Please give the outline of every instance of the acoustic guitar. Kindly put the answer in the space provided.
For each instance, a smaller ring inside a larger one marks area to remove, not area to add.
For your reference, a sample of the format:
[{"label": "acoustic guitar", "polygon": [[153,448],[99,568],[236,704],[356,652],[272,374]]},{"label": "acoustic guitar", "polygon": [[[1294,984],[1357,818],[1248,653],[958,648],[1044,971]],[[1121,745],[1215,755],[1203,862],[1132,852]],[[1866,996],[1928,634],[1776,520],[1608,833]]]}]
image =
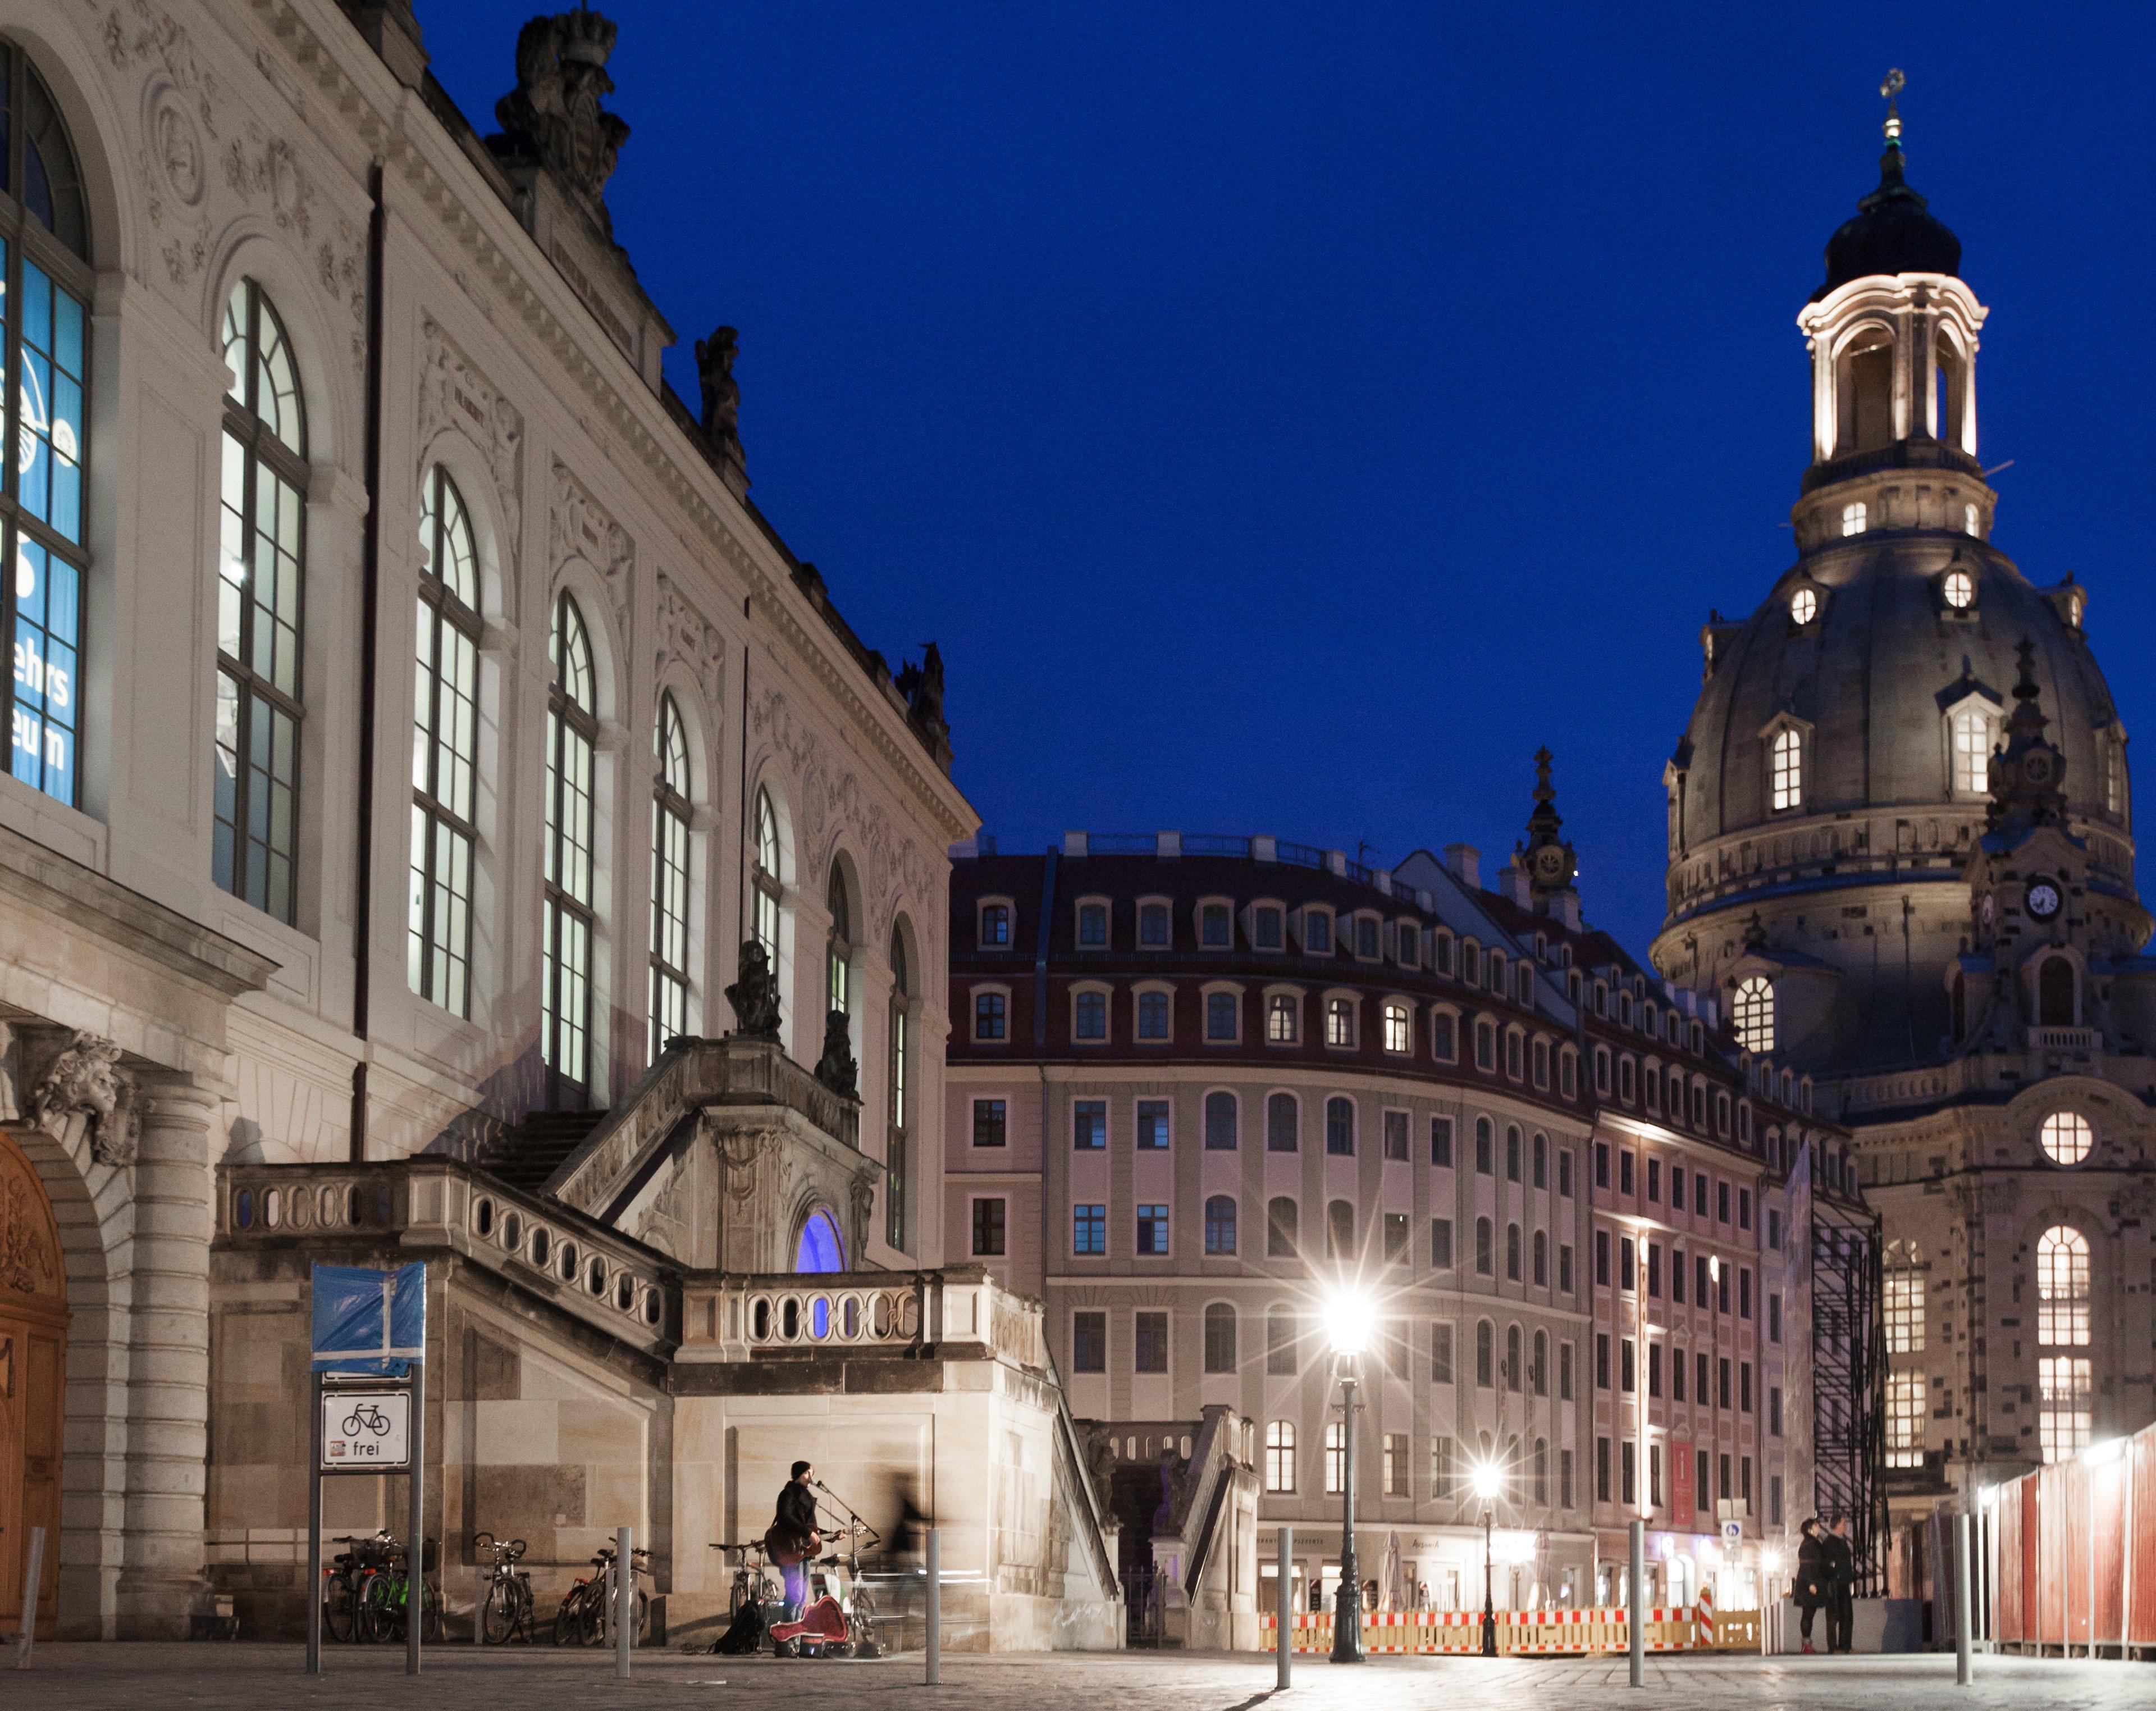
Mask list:
[{"label": "acoustic guitar", "polygon": [[781,1568],[790,1568],[815,1559],[822,1552],[824,1539],[820,1531],[812,1530],[805,1536],[785,1531],[774,1525],[765,1535],[764,1547],[772,1562]]}]

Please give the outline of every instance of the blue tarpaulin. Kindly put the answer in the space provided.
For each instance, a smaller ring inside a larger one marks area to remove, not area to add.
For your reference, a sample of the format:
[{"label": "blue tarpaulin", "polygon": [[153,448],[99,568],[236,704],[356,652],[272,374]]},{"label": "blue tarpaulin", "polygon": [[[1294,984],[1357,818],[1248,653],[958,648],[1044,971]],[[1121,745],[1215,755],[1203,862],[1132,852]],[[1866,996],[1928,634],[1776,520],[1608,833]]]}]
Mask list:
[{"label": "blue tarpaulin", "polygon": [[411,1360],[424,1359],[425,1315],[425,1272],[424,1262],[413,1262],[392,1271],[316,1263],[312,1267],[312,1364],[316,1371],[384,1376],[403,1376]]}]

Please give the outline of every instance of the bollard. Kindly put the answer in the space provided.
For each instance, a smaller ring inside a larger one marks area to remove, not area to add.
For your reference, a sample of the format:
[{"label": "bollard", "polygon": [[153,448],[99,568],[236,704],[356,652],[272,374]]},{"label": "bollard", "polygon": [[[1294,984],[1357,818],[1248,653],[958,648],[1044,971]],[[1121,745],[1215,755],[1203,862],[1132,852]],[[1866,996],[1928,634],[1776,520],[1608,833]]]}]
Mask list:
[{"label": "bollard", "polygon": [[632,1677],[634,1610],[634,1584],[632,1553],[633,1529],[625,1526],[617,1529],[614,1577],[615,1673],[618,1679],[629,1679]]},{"label": "bollard", "polygon": [[1973,1612],[1971,1560],[1974,1518],[1965,1512],[1954,1516],[1956,1685],[1968,1687],[1973,1681]]},{"label": "bollard", "polygon": [[1645,1569],[1644,1522],[1635,1518],[1630,1522],[1629,1530],[1630,1559],[1628,1595],[1630,1609],[1629,1677],[1631,1688],[1644,1687],[1645,1606],[1644,1589]]},{"label": "bollard", "polygon": [[940,1614],[940,1591],[941,1575],[940,1527],[931,1527],[927,1533],[926,1566],[925,1647],[926,1666],[925,1685],[941,1685]]},{"label": "bollard", "polygon": [[[491,1569],[490,1565],[480,1564],[476,1570],[477,1583],[474,1609],[474,1644],[479,1646],[485,1645],[484,1622],[487,1595],[491,1589]],[[445,1553],[444,1574],[446,1588],[447,1571]]]},{"label": "bollard", "polygon": [[1292,1525],[1283,1523],[1278,1532],[1278,1577],[1276,1585],[1276,1690],[1286,1690],[1291,1685],[1294,1600],[1291,1585]]},{"label": "bollard", "polygon": [[45,1529],[33,1526],[30,1530],[20,1633],[17,1636],[18,1652],[16,1668],[25,1669],[30,1667],[42,1571]]}]

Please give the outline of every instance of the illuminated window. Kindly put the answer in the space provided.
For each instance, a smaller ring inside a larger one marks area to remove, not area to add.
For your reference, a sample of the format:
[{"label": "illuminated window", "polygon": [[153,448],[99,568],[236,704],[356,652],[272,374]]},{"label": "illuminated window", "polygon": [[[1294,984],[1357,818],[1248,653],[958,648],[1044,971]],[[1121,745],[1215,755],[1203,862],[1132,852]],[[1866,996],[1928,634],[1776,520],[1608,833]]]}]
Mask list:
[{"label": "illuminated window", "polygon": [[826,947],[826,1013],[850,1016],[852,989],[851,900],[843,869],[835,862],[832,865],[827,893],[827,907],[830,919]]},{"label": "illuminated window", "polygon": [[668,1038],[688,1033],[689,855],[690,773],[685,725],[673,695],[662,693],[654,736],[655,768],[652,829],[652,902],[649,1007],[649,1053],[654,1061]]},{"label": "illuminated window", "polygon": [[1775,733],[1771,744],[1771,805],[1776,812],[1799,809],[1803,800],[1801,734],[1794,728],[1785,728]]},{"label": "illuminated window", "polygon": [[1740,1047],[1758,1055],[1774,1051],[1775,1046],[1775,1018],[1772,986],[1766,978],[1757,974],[1745,978],[1737,987],[1732,1006],[1732,1019]]},{"label": "illuminated window", "polygon": [[1353,1000],[1344,998],[1334,998],[1327,1000],[1326,1005],[1327,1044],[1331,1046],[1352,1046],[1354,1043],[1354,1005]]},{"label": "illuminated window", "polygon": [[1335,1421],[1326,1426],[1324,1446],[1324,1489],[1327,1495],[1339,1495],[1345,1492],[1347,1450],[1346,1424]]},{"label": "illuminated window", "polygon": [[1955,712],[1951,721],[1952,788],[1958,795],[1980,795],[1989,791],[1989,762],[1994,742],[1994,723],[1989,716],[1971,707]]},{"label": "illuminated window", "polygon": [[2057,1112],[2045,1118],[2040,1130],[2040,1141],[2045,1151],[2056,1164],[2071,1166],[2083,1163],[2092,1148],[2092,1130],[2086,1118],[2073,1112]]},{"label": "illuminated window", "polygon": [[1845,537],[1855,536],[1864,532],[1867,526],[1867,506],[1863,501],[1856,501],[1844,506],[1842,514],[1842,532]]},{"label": "illuminated window", "polygon": [[2089,1443],[2092,1425],[2092,1363],[2086,1358],[2048,1356],[2040,1359],[2040,1441],[2041,1457],[2046,1463],[2071,1461]]},{"label": "illuminated window", "polygon": [[2091,1342],[2090,1304],[2091,1279],[2090,1250],[2087,1237],[2070,1226],[2055,1225],[2043,1232],[2037,1247],[2038,1344],[2049,1346],[2086,1346]]},{"label": "illuminated window", "polygon": [[1979,527],[1978,507],[1973,503],[1964,506],[1964,531],[1972,537],[1979,535]]},{"label": "illuminated window", "polygon": [[1409,1010],[1404,1004],[1386,1003],[1383,1014],[1383,1042],[1386,1052],[1405,1054],[1410,1050],[1411,1038]]},{"label": "illuminated window", "polygon": [[1269,997],[1266,1003],[1267,1040],[1273,1043],[1294,1043],[1297,1036],[1297,1001],[1292,994],[1276,994]]},{"label": "illuminated window", "polygon": [[1888,1243],[1885,1257],[1884,1285],[1884,1319],[1889,1354],[1899,1354],[1922,1353],[1926,1346],[1926,1293],[1919,1250],[1914,1241],[1899,1240]]},{"label": "illuminated window", "polygon": [[1810,624],[1817,614],[1819,604],[1816,594],[1811,588],[1799,588],[1789,600],[1789,609],[1792,623],[1800,626]]},{"label": "illuminated window", "polygon": [[1958,610],[1968,609],[1973,603],[1974,596],[1974,579],[1966,570],[1957,568],[1948,572],[1943,582],[1942,589],[1946,604],[1951,608]]},{"label": "illuminated window", "polygon": [[1293,1493],[1296,1490],[1296,1431],[1293,1423],[1283,1420],[1269,1422],[1266,1431],[1265,1469],[1265,1490],[1270,1493]]},{"label": "illuminated window", "polygon": [[756,860],[752,881],[754,896],[754,931],[773,973],[778,969],[780,930],[782,884],[782,845],[776,809],[767,790],[758,789],[754,817]]},{"label": "illuminated window", "polygon": [[420,536],[426,556],[420,570],[417,609],[410,888],[408,916],[408,981],[412,991],[459,1016],[468,1016],[478,731],[477,690],[480,628],[476,558],[469,516],[454,484],[439,465],[429,472],[424,491]]},{"label": "illuminated window", "polygon": [[2125,809],[2125,765],[2123,743],[2115,736],[2105,740],[2102,744],[2103,783],[2106,812],[2116,816],[2123,815]]},{"label": "illuminated window", "polygon": [[542,1058],[557,1083],[583,1089],[589,1082],[593,948],[595,927],[593,878],[595,840],[593,775],[598,727],[595,701],[595,677],[588,637],[574,600],[564,591],[557,601],[550,643],[553,678],[548,697],[546,760],[544,901],[542,912]]},{"label": "illuminated window", "polygon": [[1895,1372],[1888,1375],[1887,1394],[1886,1444],[1887,1464],[1891,1468],[1911,1468],[1922,1466],[1926,1405],[1926,1380],[1923,1374]]}]

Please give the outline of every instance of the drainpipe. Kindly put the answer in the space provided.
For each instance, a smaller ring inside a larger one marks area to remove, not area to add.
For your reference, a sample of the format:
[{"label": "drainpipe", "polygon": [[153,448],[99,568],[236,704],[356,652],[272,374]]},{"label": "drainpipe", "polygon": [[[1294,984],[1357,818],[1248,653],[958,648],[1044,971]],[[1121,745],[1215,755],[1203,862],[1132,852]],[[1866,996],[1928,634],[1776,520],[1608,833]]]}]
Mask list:
[{"label": "drainpipe", "polygon": [[362,603],[357,800],[352,1030],[359,1043],[352,1073],[349,1155],[353,1164],[367,1161],[367,1079],[370,1031],[372,885],[376,740],[377,630],[382,508],[382,352],[384,254],[387,238],[383,168],[378,158],[370,166],[363,451],[367,512],[361,541]]}]

